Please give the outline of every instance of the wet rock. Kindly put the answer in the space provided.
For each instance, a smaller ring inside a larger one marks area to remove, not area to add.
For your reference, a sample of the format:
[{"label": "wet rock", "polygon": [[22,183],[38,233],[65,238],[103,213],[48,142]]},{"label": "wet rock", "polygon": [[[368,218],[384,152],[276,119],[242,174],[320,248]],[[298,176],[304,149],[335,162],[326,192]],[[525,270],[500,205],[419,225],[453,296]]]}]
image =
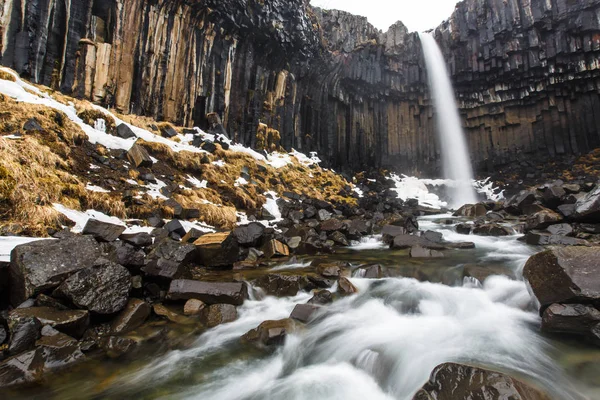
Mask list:
[{"label": "wet rock", "polygon": [[444,244],[447,248],[454,249],[472,249],[476,248],[475,243],[471,242],[448,242]]},{"label": "wet rock", "polygon": [[106,242],[112,242],[119,238],[119,237],[126,229],[126,227],[122,225],[119,225],[97,220],[90,218],[86,223],[82,233],[85,235],[89,235],[93,236],[96,240]]},{"label": "wet rock", "polygon": [[263,246],[262,250],[266,258],[281,257],[286,257],[290,255],[288,246],[278,241],[273,239],[268,242]]},{"label": "wet rock", "polygon": [[420,246],[424,248],[436,250],[441,250],[446,249],[446,246],[438,243],[433,242],[423,237],[412,235],[400,235],[395,237],[393,242],[391,246],[392,249],[408,249],[415,246]]},{"label": "wet rock", "polygon": [[254,281],[255,285],[263,289],[269,295],[280,297],[285,297],[294,296],[306,285],[305,278],[295,275],[268,274],[260,277]]},{"label": "wet rock", "polygon": [[464,205],[452,215],[457,216],[461,216],[474,218],[479,217],[486,216],[487,210],[483,204],[479,203],[477,204],[470,204]]},{"label": "wet rock", "polygon": [[550,400],[550,397],[534,387],[529,386],[506,375],[499,373],[459,364],[447,363],[434,368],[429,380],[413,398],[413,400],[426,400],[491,399],[532,400]]},{"label": "wet rock", "polygon": [[297,304],[290,315],[290,318],[301,322],[306,323],[310,321],[316,311],[320,308],[318,305],[306,304]]},{"label": "wet rock", "polygon": [[319,221],[324,222],[329,220],[332,218],[332,214],[326,210],[322,209],[318,211],[317,216]]},{"label": "wet rock", "polygon": [[86,268],[77,272],[62,283],[55,291],[57,295],[67,298],[77,306],[98,314],[112,314],[122,310],[126,306],[131,288],[131,276],[128,270],[120,265],[112,263],[108,263]]},{"label": "wet rock", "polygon": [[116,129],[116,135],[124,139],[127,139],[136,137],[135,133],[133,131],[127,124],[123,123],[119,125],[118,125]]},{"label": "wet rock", "polygon": [[348,239],[353,240],[360,240],[361,237],[372,234],[372,226],[365,220],[360,219],[356,219],[351,221],[348,225],[347,231],[347,235]]},{"label": "wet rock", "polygon": [[207,307],[202,311],[201,316],[201,321],[207,328],[211,328],[217,326],[221,324],[232,322],[237,319],[237,311],[234,305],[226,304],[214,304]]},{"label": "wet rock", "polygon": [[265,227],[259,223],[254,222],[245,226],[241,226],[234,229],[233,234],[235,238],[239,245],[247,247],[259,247],[261,244],[261,240],[265,232]]},{"label": "wet rock", "polygon": [[563,216],[568,218],[574,215],[576,210],[576,205],[574,204],[564,204],[559,206],[558,205],[558,210]]},{"label": "wet rock", "polygon": [[308,301],[308,304],[325,305],[329,304],[333,302],[333,297],[332,293],[328,290],[319,290],[315,292],[313,297]]},{"label": "wet rock", "polygon": [[471,234],[472,228],[473,230],[473,225],[469,224],[457,224],[455,228],[457,233],[467,235]]},{"label": "wet rock", "polygon": [[476,235],[483,236],[492,236],[496,237],[503,236],[508,236],[514,234],[514,231],[510,228],[501,225],[495,224],[485,224],[483,225],[477,226],[473,229],[472,233]]},{"label": "wet rock", "polygon": [[329,239],[333,241],[338,245],[348,247],[350,244],[348,240],[344,234],[338,231],[336,231],[334,232],[328,236],[328,240]]},{"label": "wet rock", "polygon": [[384,277],[384,272],[382,266],[378,264],[374,264],[372,265],[367,265],[359,267],[355,272],[355,276],[367,279],[380,279]]},{"label": "wet rock", "polygon": [[342,267],[348,266],[344,263],[334,262],[332,263],[321,263],[316,266],[316,272],[322,276],[329,278],[336,278],[336,279],[340,277],[342,272]]},{"label": "wet rock", "polygon": [[135,143],[127,153],[127,156],[132,165],[136,168],[152,168],[153,162],[150,156],[145,148]]},{"label": "wet rock", "polygon": [[145,232],[139,232],[141,233],[129,234],[123,234],[118,238],[124,242],[137,247],[145,247],[153,245],[153,239],[151,235]]},{"label": "wet rock", "polygon": [[591,303],[600,304],[600,266],[598,262],[600,255],[600,248],[574,247],[557,248],[544,251],[529,258],[524,268],[523,275],[528,281],[543,310],[548,306],[554,303]]},{"label": "wet rock", "polygon": [[444,254],[438,251],[424,248],[420,246],[414,246],[410,249],[409,256],[412,258],[443,258]]},{"label": "wet rock", "polygon": [[0,346],[7,340],[8,336],[8,332],[5,327],[1,322],[0,325]]},{"label": "wet rock", "polygon": [[180,278],[184,273],[187,266],[197,258],[197,249],[195,245],[191,244],[183,244],[168,238],[161,241],[148,255],[146,260],[146,264],[143,269],[147,276],[158,279],[162,281],[169,281]]},{"label": "wet rock", "polygon": [[566,191],[561,187],[557,186],[553,186],[544,189],[543,194],[543,204],[550,209],[554,209],[559,206],[562,202],[562,198],[566,195]]},{"label": "wet rock", "polygon": [[341,277],[338,282],[338,293],[342,296],[348,296],[353,294],[358,293],[358,289],[350,282],[350,280],[344,277]]},{"label": "wet rock", "polygon": [[110,243],[105,243],[102,245],[103,257],[113,262],[124,266],[133,270],[138,271],[144,266],[146,255],[142,250],[135,247],[134,246],[123,241],[118,241]]},{"label": "wet rock", "polygon": [[174,219],[165,224],[164,229],[167,230],[170,236],[173,237],[172,235],[176,235],[180,238],[184,237],[186,233],[185,229],[180,221],[176,219]]},{"label": "wet rock", "polygon": [[56,287],[66,278],[77,271],[92,265],[101,254],[99,244],[91,236],[74,236],[65,239],[41,241],[18,246],[12,252],[9,271],[10,297],[12,306],[17,306],[28,298],[42,291]]},{"label": "wet rock", "polygon": [[49,326],[67,335],[77,338],[81,338],[89,324],[89,312],[85,310],[60,310],[48,307],[30,307],[32,308],[15,309],[10,313],[9,320],[25,320],[33,318],[37,320],[43,325]]},{"label": "wet rock", "polygon": [[246,285],[242,282],[206,282],[191,280],[173,280],[167,294],[167,298],[174,301],[181,300],[197,299],[207,304],[224,304],[241,305],[248,297],[248,291]]},{"label": "wet rock", "polygon": [[174,323],[182,325],[192,325],[197,322],[193,319],[188,317],[180,314],[176,312],[170,308],[162,304],[154,304],[152,308],[155,314],[159,316],[163,317]]},{"label": "wet rock", "polygon": [[197,255],[196,262],[201,265],[208,267],[230,267],[239,259],[239,245],[234,235],[230,233],[215,233],[204,235],[194,242],[197,250]]},{"label": "wet rock", "polygon": [[266,321],[262,323],[256,328],[248,332],[242,336],[242,341],[263,347],[272,346],[278,346],[283,345],[287,334],[293,332],[296,328],[296,322],[291,318],[275,321]]},{"label": "wet rock", "polygon": [[529,230],[535,230],[544,229],[551,225],[561,222],[564,218],[559,214],[549,209],[545,209],[532,215],[527,218],[526,229]]},{"label": "wet rock", "polygon": [[587,222],[600,222],[600,184],[595,189],[588,193],[576,203],[574,217],[579,220]]},{"label": "wet rock", "polygon": [[382,239],[384,243],[389,244],[393,243],[393,241],[396,236],[404,235],[408,234],[407,229],[401,226],[389,225],[385,225],[387,226],[384,226],[381,233],[382,233]]},{"label": "wet rock", "polygon": [[53,308],[59,310],[70,310],[67,306],[58,300],[54,298],[44,294],[39,294],[35,300],[34,307],[46,307]]},{"label": "wet rock", "polygon": [[542,315],[542,330],[546,332],[559,333],[587,336],[592,336],[592,329],[598,324],[600,324],[600,311],[594,307],[589,305],[575,304],[552,304],[545,309]]},{"label": "wet rock", "polygon": [[190,299],[185,303],[184,308],[184,315],[189,316],[195,316],[200,315],[202,311],[206,308],[206,304],[202,301],[197,299]]},{"label": "wet rock", "polygon": [[519,215],[522,213],[528,214],[524,212],[524,207],[533,204],[536,200],[534,192],[530,191],[521,191],[520,193],[514,196],[507,202],[506,206],[506,210],[510,213],[514,215]]},{"label": "wet rock", "polygon": [[564,236],[560,235],[556,235],[548,234],[540,232],[528,232],[524,238],[526,243],[532,245],[552,245],[575,246],[584,246],[589,245],[587,241],[571,237]]},{"label": "wet rock", "polygon": [[117,316],[113,321],[111,325],[111,333],[118,334],[126,333],[135,329],[142,325],[150,315],[151,311],[150,305],[144,301],[136,298],[130,298],[125,307]]},{"label": "wet rock", "polygon": [[344,229],[344,223],[341,221],[337,219],[329,219],[328,221],[322,222],[320,226],[320,230],[324,232],[329,232],[338,231]]},{"label": "wet rock", "polygon": [[17,315],[9,315],[8,324],[10,335],[10,340],[8,348],[8,355],[15,355],[33,348],[37,340],[41,335],[42,323],[36,318],[27,316],[21,317]]},{"label": "wet rock", "polygon": [[192,243],[192,244],[197,240],[206,234],[206,233],[194,228],[192,228],[183,236],[181,241],[184,243]]}]

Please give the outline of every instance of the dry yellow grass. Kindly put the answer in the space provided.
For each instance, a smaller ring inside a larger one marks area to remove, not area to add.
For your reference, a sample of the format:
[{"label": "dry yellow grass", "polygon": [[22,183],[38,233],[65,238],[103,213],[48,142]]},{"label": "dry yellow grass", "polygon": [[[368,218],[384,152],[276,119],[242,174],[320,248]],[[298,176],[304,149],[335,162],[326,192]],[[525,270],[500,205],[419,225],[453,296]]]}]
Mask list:
[{"label": "dry yellow grass", "polygon": [[116,134],[116,124],[114,118],[98,110],[90,108],[86,108],[76,114],[83,120],[83,122],[93,127],[94,127],[97,120],[102,119],[105,121],[106,129],[106,133],[112,134]]},{"label": "dry yellow grass", "polygon": [[15,77],[11,74],[5,71],[0,71],[0,79],[5,80],[11,81],[14,82],[16,81]]},{"label": "dry yellow grass", "polygon": [[170,164],[183,172],[187,171],[190,172],[197,172],[202,170],[201,160],[202,156],[201,154],[184,151],[178,153],[174,152],[171,148],[164,144],[153,142],[147,142],[142,139],[138,139],[137,144],[138,144],[146,148],[152,155],[165,162]]}]

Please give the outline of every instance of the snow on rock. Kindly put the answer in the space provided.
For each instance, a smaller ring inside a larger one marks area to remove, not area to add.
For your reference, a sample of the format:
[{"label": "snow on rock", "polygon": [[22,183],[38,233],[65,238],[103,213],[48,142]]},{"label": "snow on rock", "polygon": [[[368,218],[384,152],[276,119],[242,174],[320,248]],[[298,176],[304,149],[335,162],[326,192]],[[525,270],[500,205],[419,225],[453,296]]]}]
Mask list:
[{"label": "snow on rock", "polygon": [[359,198],[363,198],[364,197],[364,193],[361,189],[356,186],[354,186],[353,189],[353,191],[357,194]]},{"label": "snow on rock", "polygon": [[290,164],[292,164],[291,156],[289,154],[279,153],[273,153],[268,156],[266,163],[276,169],[279,169],[284,167]]},{"label": "snow on rock", "polygon": [[310,152],[310,157],[294,149],[289,153],[293,156],[303,165],[306,166],[317,165],[319,164],[323,161],[318,157],[316,152]]},{"label": "snow on rock", "polygon": [[186,178],[186,179],[190,184],[196,188],[202,189],[207,188],[208,184],[209,183],[205,180],[200,181],[200,180],[192,176],[188,175]]},{"label": "snow on rock", "polygon": [[219,167],[223,167],[227,164],[222,160],[218,160],[211,163],[214,165]]},{"label": "snow on rock", "polygon": [[167,184],[162,181],[158,179],[156,179],[156,183],[149,183],[145,185],[141,186],[149,189],[145,192],[149,195],[154,199],[161,199],[166,200],[169,198],[167,197],[161,193],[161,189],[167,186]]},{"label": "snow on rock", "polygon": [[105,193],[110,193],[111,191],[98,186],[93,185],[90,183],[89,182],[86,186],[86,190],[94,192]]},{"label": "snow on rock", "polygon": [[4,237],[0,237],[0,262],[10,262],[10,255],[13,249],[17,246],[28,243],[41,240],[54,240],[56,239],[44,238],[18,237],[8,236]]},{"label": "snow on rock", "polygon": [[277,204],[277,201],[279,198],[276,193],[272,191],[267,191],[269,192],[264,193],[267,199],[263,207],[266,210],[274,217],[276,222],[282,219],[281,213]]},{"label": "snow on rock", "polygon": [[178,222],[180,222],[184,229],[188,232],[193,228],[206,233],[212,233],[216,232],[216,229],[212,226],[209,225],[202,222],[196,221],[192,222],[192,221],[181,220]]},{"label": "snow on rock", "polygon": [[116,217],[112,217],[96,210],[88,210],[84,212],[71,209],[66,207],[61,204],[55,203],[53,207],[71,221],[75,222],[75,226],[70,230],[75,233],[81,233],[87,222],[90,218],[100,221],[123,226],[127,226],[125,222]]},{"label": "snow on rock", "polygon": [[249,182],[245,179],[246,178],[240,177],[235,181],[235,185],[236,187],[243,186],[249,184]]}]

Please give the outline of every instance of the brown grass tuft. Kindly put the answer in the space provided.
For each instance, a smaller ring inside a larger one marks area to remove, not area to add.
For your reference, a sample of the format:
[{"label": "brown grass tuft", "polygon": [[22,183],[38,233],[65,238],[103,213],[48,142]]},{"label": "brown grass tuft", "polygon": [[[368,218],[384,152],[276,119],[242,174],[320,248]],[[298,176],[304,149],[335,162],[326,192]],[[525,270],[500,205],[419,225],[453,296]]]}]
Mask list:
[{"label": "brown grass tuft", "polygon": [[11,74],[5,71],[0,71],[0,79],[9,81],[16,82],[16,78]]},{"label": "brown grass tuft", "polygon": [[104,119],[106,126],[106,132],[112,135],[116,134],[116,124],[114,118],[106,114],[101,111],[91,108],[87,108],[77,113],[78,117],[82,119],[84,123],[85,123],[93,127],[98,119]]}]

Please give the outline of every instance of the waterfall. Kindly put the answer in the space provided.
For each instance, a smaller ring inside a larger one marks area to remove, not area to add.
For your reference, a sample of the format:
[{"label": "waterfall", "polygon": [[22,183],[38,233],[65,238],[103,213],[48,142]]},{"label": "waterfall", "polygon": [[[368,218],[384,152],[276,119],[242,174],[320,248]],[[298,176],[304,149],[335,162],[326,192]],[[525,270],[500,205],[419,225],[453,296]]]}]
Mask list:
[{"label": "waterfall", "polygon": [[433,36],[426,33],[420,33],[420,38],[428,71],[429,82],[436,112],[437,128],[440,140],[442,155],[444,178],[454,181],[449,186],[450,206],[456,208],[466,204],[476,203],[477,199],[475,191],[472,185],[473,179],[473,173],[468,149],[455,100],[449,74],[442,53]]}]

